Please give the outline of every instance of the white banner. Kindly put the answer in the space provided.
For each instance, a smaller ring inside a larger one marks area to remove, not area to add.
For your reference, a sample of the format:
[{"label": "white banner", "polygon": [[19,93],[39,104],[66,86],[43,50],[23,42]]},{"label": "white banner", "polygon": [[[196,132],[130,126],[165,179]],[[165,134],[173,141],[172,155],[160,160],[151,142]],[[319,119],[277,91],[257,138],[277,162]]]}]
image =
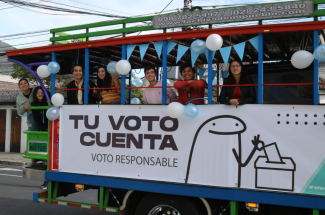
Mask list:
[{"label": "white banner", "polygon": [[323,106],[261,105],[246,105],[238,107],[223,105],[198,105],[200,113],[196,119],[188,119],[185,115],[178,119],[172,119],[166,115],[166,106],[87,105],[85,106],[65,106],[61,107],[60,124],[60,151],[59,166],[61,172],[75,173],[135,179],[234,188],[259,189],[321,195],[325,195],[325,152],[325,145],[323,140],[325,124],[325,112]]}]

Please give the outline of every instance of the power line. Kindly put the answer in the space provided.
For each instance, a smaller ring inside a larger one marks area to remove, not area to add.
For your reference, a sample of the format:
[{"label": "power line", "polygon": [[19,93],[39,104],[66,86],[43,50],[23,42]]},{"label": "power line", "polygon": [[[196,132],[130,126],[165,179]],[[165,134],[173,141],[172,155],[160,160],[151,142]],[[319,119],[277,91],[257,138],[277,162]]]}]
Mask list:
[{"label": "power line", "polygon": [[64,8],[59,7],[55,7],[46,5],[28,2],[21,0],[0,0],[1,1],[22,9],[28,10],[33,12],[46,14],[53,15],[71,15],[69,14],[53,14],[36,11],[28,9],[21,7],[22,6],[37,8],[55,11],[65,12],[69,13],[90,15],[97,15],[101,16],[112,17],[127,18],[127,17],[115,15],[113,14],[109,14],[93,13],[84,11],[76,10],[72,10]]}]

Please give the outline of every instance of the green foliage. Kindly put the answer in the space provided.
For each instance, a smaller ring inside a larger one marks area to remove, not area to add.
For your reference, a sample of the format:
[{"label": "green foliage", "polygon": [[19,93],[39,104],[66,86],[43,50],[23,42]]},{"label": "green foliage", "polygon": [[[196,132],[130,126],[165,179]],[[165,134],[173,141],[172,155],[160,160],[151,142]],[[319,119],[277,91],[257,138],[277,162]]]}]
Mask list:
[{"label": "green foliage", "polygon": [[[16,64],[13,64],[13,73],[10,75],[14,78],[20,79],[24,78],[28,80],[31,85],[39,85],[38,81],[37,80],[33,75],[33,74],[28,71],[28,70],[21,66]],[[59,86],[65,87],[71,80],[71,78],[69,77],[64,76],[60,75],[56,75],[56,83],[59,83]],[[46,78],[40,78],[43,83],[49,92],[51,88],[51,76],[50,76]],[[56,91],[60,93],[64,96],[65,98],[66,96],[66,91]]]}]

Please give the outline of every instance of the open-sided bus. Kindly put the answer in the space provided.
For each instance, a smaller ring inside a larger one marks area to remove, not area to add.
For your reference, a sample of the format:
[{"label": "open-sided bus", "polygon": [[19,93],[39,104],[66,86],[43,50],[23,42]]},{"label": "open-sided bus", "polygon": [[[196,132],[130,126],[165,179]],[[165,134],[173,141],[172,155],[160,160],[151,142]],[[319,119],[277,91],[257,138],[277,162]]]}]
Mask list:
[{"label": "open-sided bus", "polygon": [[[325,14],[324,10],[318,10],[317,6],[325,1],[312,0],[257,5],[117,20],[51,30],[53,45],[41,47],[7,51],[8,60],[19,64],[33,73],[34,66],[46,64],[56,60],[61,66],[60,74],[69,74],[75,63],[84,64],[84,89],[88,88],[88,80],[97,75],[92,69],[99,65],[106,66],[109,60],[128,59],[134,69],[140,69],[149,64],[162,68],[162,105],[130,105],[126,100],[126,92],[132,99],[132,87],[126,87],[126,78],[132,83],[132,72],[121,76],[121,105],[87,105],[88,90],[84,90],[84,105],[63,105],[60,109],[60,120],[51,121],[49,132],[25,131],[28,135],[26,153],[27,158],[48,160],[47,172],[26,168],[24,172],[26,178],[48,181],[48,190],[33,194],[33,201],[81,207],[127,214],[180,214],[184,215],[247,214],[254,212],[262,214],[320,214],[325,208],[325,145],[322,139],[325,127],[325,112],[323,106],[319,105],[319,64],[317,60],[304,70],[295,69],[290,62],[292,54],[301,49],[311,52],[319,45],[319,37],[324,35],[325,21],[318,21],[317,17]],[[207,105],[198,105],[199,115],[193,119],[187,117],[171,118],[166,113],[167,68],[191,62],[196,65],[205,64],[208,69],[208,77],[213,77],[213,65],[218,65],[217,78],[221,76],[219,64],[228,62],[229,56],[234,59],[242,58],[246,70],[254,80],[257,94],[256,103],[237,107],[213,103],[213,91],[218,95],[220,85],[212,85],[213,78],[208,78],[207,89]],[[199,55],[196,60],[190,50],[177,57],[183,45],[188,47],[196,39],[204,40],[213,33],[221,35],[224,41],[223,48],[230,50],[228,58],[219,52],[208,51]],[[98,205],[59,200],[63,196],[88,189],[98,189]],[[268,23],[264,20],[315,16],[314,21]],[[170,32],[166,29],[191,25],[209,26],[207,29]],[[251,21],[260,23],[242,26],[214,28],[213,24]],[[109,25],[124,25],[121,29],[92,32],[88,30]],[[163,32],[134,36],[125,36],[129,33],[162,28]],[[122,33],[122,37],[89,41],[90,37]],[[129,24],[153,20],[153,24],[142,27],[128,27]],[[58,36],[58,33],[85,29],[86,33]],[[80,38],[87,38],[84,42],[69,43],[65,41]],[[52,75],[51,95],[55,93],[55,75]],[[241,53],[236,45],[244,43]],[[148,49],[133,48],[139,45]]]}]

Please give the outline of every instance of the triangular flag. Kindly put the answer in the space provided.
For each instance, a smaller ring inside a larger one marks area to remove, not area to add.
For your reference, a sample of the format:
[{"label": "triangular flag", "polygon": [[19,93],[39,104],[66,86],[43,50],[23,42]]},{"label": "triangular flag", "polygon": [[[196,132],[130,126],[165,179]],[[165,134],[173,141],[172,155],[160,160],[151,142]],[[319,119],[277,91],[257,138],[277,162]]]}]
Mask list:
[{"label": "triangular flag", "polygon": [[[207,60],[208,58],[208,53],[209,49],[206,49],[205,52]],[[212,60],[214,58],[216,51],[212,51]]]},{"label": "triangular flag", "polygon": [[241,42],[243,43],[240,43],[236,45],[233,46],[241,60],[242,62],[243,58],[245,47],[246,42]]},{"label": "triangular flag", "polygon": [[136,46],[137,45],[127,45],[127,61],[129,59]]},{"label": "triangular flag", "polygon": [[255,37],[249,40],[249,41],[254,47],[258,52],[258,37],[259,36]]},{"label": "triangular flag", "polygon": [[177,56],[176,64],[178,62],[189,48],[189,47],[184,46],[182,45],[178,45]]},{"label": "triangular flag", "polygon": [[153,44],[156,50],[158,57],[159,59],[162,51],[163,44],[163,41],[157,41],[159,42],[154,42]]},{"label": "triangular flag", "polygon": [[212,70],[212,77],[214,78],[216,75],[217,71],[216,70]]},{"label": "triangular flag", "polygon": [[229,72],[227,71],[222,71],[222,77],[223,79],[227,77]]},{"label": "triangular flag", "polygon": [[232,47],[226,47],[219,49],[220,52],[222,57],[225,64],[227,65],[228,61],[230,56],[231,50]]},{"label": "triangular flag", "polygon": [[197,59],[200,54],[197,54],[192,51],[192,48],[191,50],[191,55],[192,67],[194,67],[194,65]]},{"label": "triangular flag", "polygon": [[139,45],[140,54],[141,58],[141,61],[143,61],[143,58],[148,48],[149,44],[141,44],[143,45]]},{"label": "triangular flag", "polygon": [[178,44],[171,41],[167,41],[167,54],[169,54],[173,48]]},{"label": "triangular flag", "polygon": [[198,68],[199,70],[199,79],[201,79],[206,71],[206,68]]}]

